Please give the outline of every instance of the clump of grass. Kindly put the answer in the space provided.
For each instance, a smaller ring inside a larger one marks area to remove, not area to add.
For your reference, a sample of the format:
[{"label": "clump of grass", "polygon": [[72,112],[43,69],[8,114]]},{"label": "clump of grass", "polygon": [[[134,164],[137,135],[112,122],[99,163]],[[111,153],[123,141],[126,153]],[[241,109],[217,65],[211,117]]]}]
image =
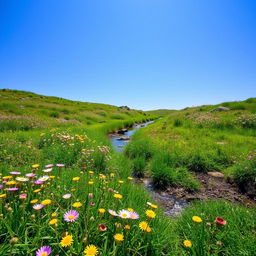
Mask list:
[{"label": "clump of grass", "polygon": [[145,168],[146,164],[145,158],[141,156],[137,156],[139,157],[134,158],[132,162],[132,172],[134,176],[140,178],[144,177]]}]

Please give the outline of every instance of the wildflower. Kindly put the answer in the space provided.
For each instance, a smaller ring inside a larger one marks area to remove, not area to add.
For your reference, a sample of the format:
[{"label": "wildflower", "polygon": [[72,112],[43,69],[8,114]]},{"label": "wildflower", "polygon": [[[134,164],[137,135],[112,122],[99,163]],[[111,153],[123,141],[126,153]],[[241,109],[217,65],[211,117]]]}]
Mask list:
[{"label": "wildflower", "polygon": [[13,244],[17,243],[19,239],[17,238],[19,237],[14,237],[10,239],[10,243]]},{"label": "wildflower", "polygon": [[71,210],[67,212],[64,214],[64,220],[67,222],[72,222],[76,220],[79,216],[79,213],[78,212],[74,210]]},{"label": "wildflower", "polygon": [[121,242],[125,239],[124,238],[123,234],[118,233],[114,235],[114,237],[115,241],[120,242]]},{"label": "wildflower", "polygon": [[125,224],[124,229],[129,230],[131,229],[130,225],[126,225]]},{"label": "wildflower", "polygon": [[149,226],[147,222],[145,221],[143,221],[139,223],[139,228],[144,231],[146,231]]},{"label": "wildflower", "polygon": [[13,177],[11,176],[4,176],[3,179],[6,180],[11,179]]},{"label": "wildflower", "polygon": [[105,213],[105,209],[101,208],[99,209],[98,210],[98,211],[100,214],[104,214]]},{"label": "wildflower", "polygon": [[43,172],[48,173],[52,171],[52,168],[49,168],[42,170]]},{"label": "wildflower", "polygon": [[102,232],[107,230],[107,227],[103,224],[99,224],[98,226],[98,230]]},{"label": "wildflower", "polygon": [[151,210],[147,210],[146,212],[146,216],[153,219],[153,217],[154,219],[156,215],[154,211]]},{"label": "wildflower", "polygon": [[19,197],[21,199],[26,199],[27,195],[28,194],[20,194]]},{"label": "wildflower", "polygon": [[66,165],[62,164],[56,164],[57,167],[64,167]]},{"label": "wildflower", "polygon": [[66,194],[64,195],[63,196],[64,199],[69,199],[71,196],[71,194]]},{"label": "wildflower", "polygon": [[89,174],[93,174],[94,172],[93,171],[89,171]]},{"label": "wildflower", "polygon": [[72,193],[73,192],[77,190],[74,188],[71,189]]},{"label": "wildflower", "polygon": [[40,248],[39,248],[36,253],[36,256],[47,256],[51,254],[51,247],[49,246],[44,246]]},{"label": "wildflower", "polygon": [[19,172],[13,171],[9,173],[12,175],[20,175],[22,173]]},{"label": "wildflower", "polygon": [[85,256],[93,256],[97,255],[99,251],[98,251],[97,247],[91,244],[91,245],[86,246],[85,250],[84,251]]},{"label": "wildflower", "polygon": [[216,244],[217,246],[221,246],[222,244],[222,242],[221,241],[217,241]]},{"label": "wildflower", "polygon": [[121,180],[118,181],[119,184],[123,184],[125,182]]},{"label": "wildflower", "polygon": [[68,235],[68,234],[64,237],[63,237],[60,243],[61,248],[62,247],[66,247],[71,246],[72,242],[73,244],[73,239],[72,235]]},{"label": "wildflower", "polygon": [[75,177],[71,180],[75,181],[79,181],[80,177]]},{"label": "wildflower", "polygon": [[113,216],[118,216],[117,212],[113,210],[109,209],[108,212]]},{"label": "wildflower", "polygon": [[32,192],[37,193],[41,191],[41,189],[37,189]]},{"label": "wildflower", "polygon": [[80,202],[76,202],[71,205],[76,208],[80,208],[82,205],[82,203]]},{"label": "wildflower", "polygon": [[40,185],[44,183],[44,181],[40,180],[41,181],[38,180],[33,182],[37,185]]},{"label": "wildflower", "polygon": [[29,180],[28,178],[22,177],[17,177],[16,180],[21,182],[25,182]]},{"label": "wildflower", "polygon": [[154,209],[157,209],[159,207],[157,205],[153,204],[151,204],[150,207]]},{"label": "wildflower", "polygon": [[216,217],[215,221],[214,222],[222,226],[227,224],[227,221],[219,217]]},{"label": "wildflower", "polygon": [[88,183],[89,185],[93,185],[95,183],[93,181],[89,181]]},{"label": "wildflower", "polygon": [[42,181],[47,181],[50,177],[47,175],[45,175],[41,177],[37,180],[41,182]]},{"label": "wildflower", "polygon": [[95,205],[95,202],[90,202],[90,205],[93,206]]},{"label": "wildflower", "polygon": [[188,248],[192,247],[192,244],[190,240],[185,240],[184,239],[183,244],[185,247],[190,247]]},{"label": "wildflower", "polygon": [[146,232],[150,233],[152,230],[149,226],[146,228]]},{"label": "wildflower", "polygon": [[131,208],[127,208],[127,209],[129,212],[133,212],[135,211]]},{"label": "wildflower", "polygon": [[35,164],[31,166],[33,167],[31,168],[37,168],[41,165],[37,164]]},{"label": "wildflower", "polygon": [[56,219],[53,219],[49,221],[49,225],[55,225],[58,221],[58,219],[54,218]]},{"label": "wildflower", "polygon": [[18,188],[8,188],[5,190],[12,192],[12,191],[16,191],[20,189]]},{"label": "wildflower", "polygon": [[193,221],[197,223],[201,223],[202,221],[202,219],[201,218],[197,216],[193,216],[192,219]]},{"label": "wildflower", "polygon": [[33,204],[34,204],[38,202],[38,199],[34,199],[29,202]]},{"label": "wildflower", "polygon": [[126,178],[129,180],[133,180],[133,178],[131,177]]},{"label": "wildflower", "polygon": [[41,204],[46,205],[48,205],[52,203],[53,202],[49,199],[45,199],[47,200],[43,200],[41,203]]},{"label": "wildflower", "polygon": [[55,212],[51,214],[52,217],[56,217],[57,215],[57,213]]},{"label": "wildflower", "polygon": [[94,197],[93,196],[93,193],[89,193],[88,196],[90,198]]},{"label": "wildflower", "polygon": [[10,181],[6,182],[6,185],[15,185],[16,183],[16,181]]},{"label": "wildflower", "polygon": [[43,204],[37,204],[33,206],[33,209],[37,210],[41,210],[44,206]]},{"label": "wildflower", "polygon": [[49,176],[50,179],[54,179],[56,177],[54,176]]},{"label": "wildflower", "polygon": [[117,193],[115,193],[114,196],[114,198],[121,199],[122,199],[122,195]]},{"label": "wildflower", "polygon": [[139,214],[135,212],[131,212],[130,215],[130,219],[138,219],[139,218]]},{"label": "wildflower", "polygon": [[126,210],[121,210],[120,212],[119,210],[118,216],[124,219],[126,219],[130,218],[130,212]]},{"label": "wildflower", "polygon": [[45,165],[45,168],[51,168],[55,165],[51,164],[47,164],[49,165]]},{"label": "wildflower", "polygon": [[6,194],[0,194],[0,198],[6,198]]},{"label": "wildflower", "polygon": [[33,173],[29,173],[25,174],[25,176],[31,178],[37,176]]}]

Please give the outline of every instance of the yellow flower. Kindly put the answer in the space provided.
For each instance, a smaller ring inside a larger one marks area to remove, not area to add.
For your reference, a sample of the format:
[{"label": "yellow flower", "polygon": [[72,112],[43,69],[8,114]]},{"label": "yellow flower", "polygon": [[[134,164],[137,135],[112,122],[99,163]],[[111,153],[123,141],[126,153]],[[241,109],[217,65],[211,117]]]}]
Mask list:
[{"label": "yellow flower", "polygon": [[38,199],[34,199],[29,202],[33,204],[34,204],[38,202]]},{"label": "yellow flower", "polygon": [[57,213],[55,212],[51,214],[52,217],[56,217],[57,215]]},{"label": "yellow flower", "polygon": [[82,205],[82,203],[80,202],[75,202],[75,204],[74,202],[72,206],[76,208],[80,208]]},{"label": "yellow flower", "polygon": [[31,168],[38,168],[39,166],[39,164],[35,164],[31,166],[33,167]]},{"label": "yellow flower", "polygon": [[148,233],[152,231],[152,230],[149,226],[146,228],[146,232],[148,232]]},{"label": "yellow flower", "polygon": [[0,194],[0,198],[6,198],[6,194]]},{"label": "yellow flower", "polygon": [[89,185],[93,185],[95,183],[93,181],[89,181],[88,183]]},{"label": "yellow flower", "polygon": [[154,211],[150,210],[146,210],[146,216],[150,218],[155,218],[156,215]]},{"label": "yellow flower", "polygon": [[41,203],[41,204],[46,205],[48,205],[52,203],[53,202],[49,199],[45,199],[47,200],[43,200]]},{"label": "yellow flower", "polygon": [[193,216],[192,219],[193,221],[197,223],[201,223],[202,221],[202,219],[201,218],[197,216]]},{"label": "yellow flower", "polygon": [[5,176],[3,177],[4,181],[6,179],[11,179],[13,177],[11,176]]},{"label": "yellow flower", "polygon": [[86,246],[85,250],[84,251],[85,256],[93,256],[97,255],[99,251],[98,251],[97,247],[91,244],[91,245]]},{"label": "yellow flower", "polygon": [[123,234],[118,233],[114,235],[114,239],[118,242],[120,242],[124,240],[124,238]]},{"label": "yellow flower", "polygon": [[54,218],[56,219],[53,219],[49,221],[49,225],[55,225],[58,221],[58,219]]},{"label": "yellow flower", "polygon": [[72,235],[65,235],[67,236],[63,237],[60,243],[61,248],[62,247],[66,247],[69,246],[73,243],[73,239]]},{"label": "yellow flower", "polygon": [[41,191],[41,189],[37,189],[32,192],[37,193]]},{"label": "yellow flower", "polygon": [[146,231],[149,226],[147,222],[145,221],[143,221],[139,223],[139,226],[141,230]]},{"label": "yellow flower", "polygon": [[154,209],[157,209],[159,207],[157,205],[153,204],[151,204],[150,207]]},{"label": "yellow flower", "polygon": [[115,173],[110,173],[110,177],[114,177],[115,175]]},{"label": "yellow flower", "polygon": [[129,180],[133,180],[133,178],[131,177],[126,178]]},{"label": "yellow flower", "polygon": [[118,181],[119,184],[123,184],[125,182],[121,180]]},{"label": "yellow flower", "polygon": [[50,179],[54,179],[56,177],[54,176],[50,176],[49,175]]},{"label": "yellow flower", "polygon": [[100,214],[104,214],[105,213],[105,209],[101,208],[99,209],[98,210],[98,211]]},{"label": "yellow flower", "polygon": [[190,240],[184,240],[183,244],[184,244],[185,247],[192,247],[192,244]]},{"label": "yellow flower", "polygon": [[5,183],[8,185],[12,185],[16,184],[16,181],[9,181]]},{"label": "yellow flower", "polygon": [[134,212],[134,209],[130,208],[128,208],[126,209],[130,212]]},{"label": "yellow flower", "polygon": [[72,193],[73,192],[77,190],[74,188],[71,189]]},{"label": "yellow flower", "polygon": [[93,174],[94,172],[93,171],[89,171],[89,174]]},{"label": "yellow flower", "polygon": [[73,181],[79,181],[80,177],[75,177],[74,176]]},{"label": "yellow flower", "polygon": [[120,194],[115,193],[114,196],[114,198],[121,199],[122,199],[123,196]]},{"label": "yellow flower", "polygon": [[125,225],[124,229],[129,230],[131,229],[130,225]]}]

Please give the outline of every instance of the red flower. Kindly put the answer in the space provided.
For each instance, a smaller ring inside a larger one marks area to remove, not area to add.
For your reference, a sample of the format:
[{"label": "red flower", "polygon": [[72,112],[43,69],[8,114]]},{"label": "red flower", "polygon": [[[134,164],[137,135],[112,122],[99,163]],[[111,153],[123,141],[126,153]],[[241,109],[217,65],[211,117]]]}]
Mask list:
[{"label": "red flower", "polygon": [[220,225],[222,225],[222,226],[227,224],[227,221],[219,217],[216,217],[215,221],[214,222]]},{"label": "red flower", "polygon": [[98,230],[102,232],[102,231],[106,231],[107,229],[107,227],[103,224],[99,224],[98,226]]}]

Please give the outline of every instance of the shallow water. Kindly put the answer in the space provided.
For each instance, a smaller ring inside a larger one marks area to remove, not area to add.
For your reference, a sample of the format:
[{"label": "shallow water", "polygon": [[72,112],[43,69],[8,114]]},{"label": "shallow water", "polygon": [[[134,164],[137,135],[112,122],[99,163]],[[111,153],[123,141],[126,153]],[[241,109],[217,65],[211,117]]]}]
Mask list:
[{"label": "shallow water", "polygon": [[153,121],[149,121],[141,124],[137,124],[133,126],[134,127],[128,129],[128,131],[123,134],[119,134],[115,133],[116,134],[110,134],[110,140],[114,148],[119,152],[121,152],[129,141],[130,140],[120,140],[121,137],[129,137],[129,138],[139,129],[147,126],[152,123],[153,123]]},{"label": "shallow water", "polygon": [[[180,215],[183,210],[188,204],[189,203],[185,200],[179,199],[169,195],[163,191],[159,191],[154,189],[154,187],[150,178],[138,179],[136,178],[135,183],[139,183],[144,185],[145,189],[149,191],[154,199],[155,200],[163,207],[166,215],[174,217]],[[145,123],[135,125],[131,128],[127,129],[129,130],[123,134],[118,134],[116,133],[110,134],[110,140],[114,148],[119,152],[121,152],[130,140],[120,140],[121,137],[129,137],[133,135],[138,129],[145,127],[153,122],[154,121],[150,121]]]}]

